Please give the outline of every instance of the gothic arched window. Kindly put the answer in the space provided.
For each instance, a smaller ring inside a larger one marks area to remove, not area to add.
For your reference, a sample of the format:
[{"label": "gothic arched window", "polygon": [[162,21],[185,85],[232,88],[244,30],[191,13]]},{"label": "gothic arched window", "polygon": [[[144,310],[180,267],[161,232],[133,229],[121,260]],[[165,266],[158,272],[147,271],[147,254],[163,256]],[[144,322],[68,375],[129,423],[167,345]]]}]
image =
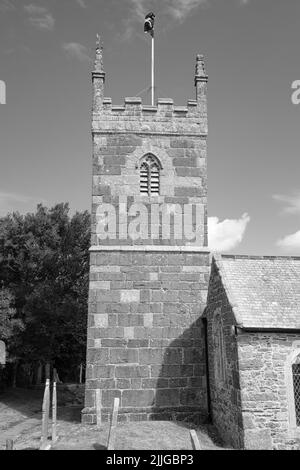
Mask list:
[{"label": "gothic arched window", "polygon": [[160,163],[156,157],[151,154],[147,154],[143,159],[140,166],[140,193],[146,195],[160,195],[160,173],[161,167]]}]

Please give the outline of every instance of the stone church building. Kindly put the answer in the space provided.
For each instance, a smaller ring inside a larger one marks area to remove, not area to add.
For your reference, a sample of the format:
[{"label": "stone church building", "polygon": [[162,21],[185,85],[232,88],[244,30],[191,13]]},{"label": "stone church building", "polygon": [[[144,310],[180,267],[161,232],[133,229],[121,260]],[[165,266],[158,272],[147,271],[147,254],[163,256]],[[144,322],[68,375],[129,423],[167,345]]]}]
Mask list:
[{"label": "stone church building", "polygon": [[82,413],[83,423],[96,423],[96,390],[100,391],[101,416],[103,420],[109,420],[115,396],[120,398],[119,420],[126,421],[157,419],[196,419],[201,422],[212,420],[224,442],[236,448],[257,449],[299,448],[300,424],[300,258],[229,256],[212,255],[208,249],[207,228],[207,77],[202,55],[197,55],[195,77],[196,99],[188,101],[186,106],[175,106],[172,99],[158,99],[156,106],[144,105],[140,97],[126,98],[123,106],[115,106],[104,94],[105,74],[103,64],[103,50],[100,41],[97,45],[95,67],[92,74],[93,88],[92,138],[93,142],[92,239],[90,253],[90,279],[85,407]]},{"label": "stone church building", "polygon": [[214,255],[212,261],[211,272],[208,290],[207,307],[204,314],[208,337],[209,413],[222,438],[236,448],[259,449],[300,449],[300,258]]}]

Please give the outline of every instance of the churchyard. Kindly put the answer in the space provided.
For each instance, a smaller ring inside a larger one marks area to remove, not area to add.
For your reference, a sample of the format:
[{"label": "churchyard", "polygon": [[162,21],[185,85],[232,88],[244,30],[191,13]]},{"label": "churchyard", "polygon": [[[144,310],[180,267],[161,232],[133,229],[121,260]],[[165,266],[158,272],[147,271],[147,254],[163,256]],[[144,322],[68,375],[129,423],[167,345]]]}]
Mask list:
[{"label": "churchyard", "polygon": [[[202,450],[223,450],[216,435],[211,427],[204,426],[196,426],[190,423],[183,423],[172,421],[152,421],[148,422],[118,423],[116,430],[115,450],[192,450],[192,445],[190,435],[190,430],[195,428]],[[42,412],[43,390],[10,389],[0,395],[0,450],[5,450],[7,440],[13,440],[15,450],[39,450],[42,428]],[[104,422],[98,429],[96,425],[87,426],[80,423],[81,413],[81,407],[77,405],[58,406],[58,416],[57,425],[58,441],[52,446],[52,450],[106,450],[110,425]],[[51,433],[51,418],[49,424],[49,444]]]}]

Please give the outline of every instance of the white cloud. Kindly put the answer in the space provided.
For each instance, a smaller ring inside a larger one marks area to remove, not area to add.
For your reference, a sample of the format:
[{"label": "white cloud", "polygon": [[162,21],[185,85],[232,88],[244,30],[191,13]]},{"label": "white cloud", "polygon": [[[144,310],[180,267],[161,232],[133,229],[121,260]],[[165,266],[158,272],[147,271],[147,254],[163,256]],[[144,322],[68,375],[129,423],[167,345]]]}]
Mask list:
[{"label": "white cloud", "polygon": [[27,13],[31,15],[39,15],[44,13],[48,11],[47,10],[46,8],[39,5],[33,4],[28,4],[30,5],[25,5],[24,8]]},{"label": "white cloud", "polygon": [[53,31],[55,24],[55,20],[53,16],[47,8],[34,4],[30,4],[24,6],[25,11],[29,16],[28,20],[32,25],[38,29],[46,31]]},{"label": "white cloud", "polygon": [[276,245],[282,249],[288,252],[300,252],[300,230],[295,233],[290,235],[288,235],[277,241]]},{"label": "white cloud", "polygon": [[77,4],[82,8],[87,8],[87,6],[84,0],[76,0]]},{"label": "white cloud", "polygon": [[273,199],[282,203],[286,205],[283,209],[283,213],[290,214],[296,214],[300,213],[300,191],[296,192],[292,195],[279,195],[277,194],[273,195]]},{"label": "white cloud", "polygon": [[4,13],[10,11],[17,9],[11,0],[0,0],[0,12]]},{"label": "white cloud", "polygon": [[87,48],[83,45],[79,43],[73,42],[69,42],[71,43],[64,43],[62,47],[69,57],[79,59],[77,60],[83,61],[87,61],[91,62],[91,58],[88,54],[88,52]]},{"label": "white cloud", "polygon": [[184,21],[189,14],[195,9],[202,5],[207,4],[208,0],[153,0],[149,2],[149,0],[128,0],[131,5],[134,17],[129,19],[130,21],[139,20],[144,20],[145,16],[151,9],[155,12],[155,11],[159,11],[161,15],[166,15],[180,22]]},{"label": "white cloud", "polygon": [[123,40],[130,40],[136,31],[142,31],[141,26],[143,24],[145,16],[151,10],[161,17],[167,17],[167,21],[164,23],[170,26],[170,20],[177,22],[183,22],[192,10],[206,3],[207,0],[151,0],[153,1],[145,0],[127,0],[127,1],[131,7],[131,11],[130,16],[124,19],[123,23],[125,27],[125,32],[119,36]]},{"label": "white cloud", "polygon": [[150,3],[145,0],[129,0],[129,3],[131,3],[132,9],[138,20],[143,20],[148,11],[147,8],[147,3]]},{"label": "white cloud", "polygon": [[208,233],[209,237],[208,244],[210,249],[214,251],[227,251],[232,249],[236,247],[241,242],[243,238],[248,224],[250,220],[249,214],[245,213],[238,219],[227,219],[220,221],[218,217],[208,217]]},{"label": "white cloud", "polygon": [[[128,30],[127,36],[129,36],[128,32],[133,31],[132,24],[138,21],[142,21],[147,13],[152,10],[161,16],[166,16],[173,21],[180,23],[184,22],[188,16],[190,16],[197,8],[202,7],[209,6],[212,0],[126,0],[131,6],[132,15],[126,20],[124,22]],[[246,5],[250,0],[234,0],[241,5]]]},{"label": "white cloud", "polygon": [[209,4],[207,0],[171,0],[166,2],[167,6],[167,10],[171,17],[180,22],[183,22],[192,12],[192,11],[201,6]]}]

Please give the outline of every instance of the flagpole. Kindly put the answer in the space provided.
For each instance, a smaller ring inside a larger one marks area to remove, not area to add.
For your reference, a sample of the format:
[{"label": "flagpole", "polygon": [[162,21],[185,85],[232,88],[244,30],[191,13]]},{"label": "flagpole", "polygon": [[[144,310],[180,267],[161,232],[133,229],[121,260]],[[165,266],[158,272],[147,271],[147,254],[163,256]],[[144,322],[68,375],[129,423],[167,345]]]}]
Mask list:
[{"label": "flagpole", "polygon": [[150,33],[151,37],[151,105],[154,106],[155,94],[155,86],[154,82],[155,78],[155,66],[154,59],[155,61],[154,46],[154,21],[155,15],[152,11],[145,16],[144,31],[146,33]]},{"label": "flagpole", "polygon": [[154,92],[155,88],[154,87],[154,33],[153,31],[151,43],[152,45],[151,62],[151,103],[153,107],[154,105]]}]

